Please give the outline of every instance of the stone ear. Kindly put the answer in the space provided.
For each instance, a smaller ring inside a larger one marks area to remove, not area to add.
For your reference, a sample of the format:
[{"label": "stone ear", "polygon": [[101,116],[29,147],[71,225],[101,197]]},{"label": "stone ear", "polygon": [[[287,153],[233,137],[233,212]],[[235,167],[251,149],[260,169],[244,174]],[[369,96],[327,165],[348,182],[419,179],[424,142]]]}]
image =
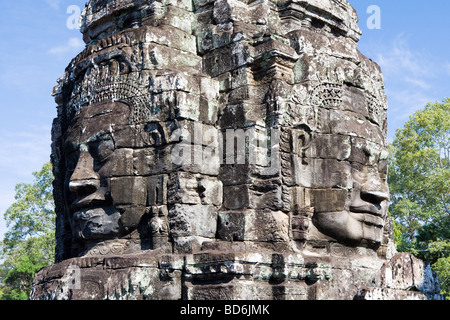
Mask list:
[{"label": "stone ear", "polygon": [[191,134],[187,131],[182,129],[176,121],[171,121],[167,122],[150,122],[145,125],[146,141],[149,146],[154,146],[159,147],[167,144],[173,142],[180,142],[184,138],[182,137]]},{"label": "stone ear", "polygon": [[291,150],[294,154],[303,155],[304,151],[306,151],[311,145],[313,138],[312,130],[306,125],[302,125],[292,129],[291,138]]},{"label": "stone ear", "polygon": [[161,146],[166,144],[168,140],[167,135],[163,127],[160,123],[154,122],[152,123],[147,123],[145,127],[145,131],[147,132],[147,136],[146,138],[149,145],[154,146]]}]

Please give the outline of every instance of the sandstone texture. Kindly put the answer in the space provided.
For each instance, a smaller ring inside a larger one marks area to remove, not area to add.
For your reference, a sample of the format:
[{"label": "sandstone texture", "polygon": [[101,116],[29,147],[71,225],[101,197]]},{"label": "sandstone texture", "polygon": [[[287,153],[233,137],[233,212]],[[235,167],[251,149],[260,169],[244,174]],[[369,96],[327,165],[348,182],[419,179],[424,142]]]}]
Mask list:
[{"label": "sandstone texture", "polygon": [[215,0],[92,0],[87,2],[81,19],[85,50],[72,60],[54,90],[58,113],[52,127],[52,160],[54,167],[54,195],[57,213],[56,264],[41,270],[35,278],[31,299],[107,299],[194,300],[255,299],[342,300],[441,299],[439,285],[428,264],[407,254],[395,252],[392,222],[387,214],[389,195],[387,183],[387,106],[382,72],[377,64],[360,53],[356,47],[361,34],[356,13],[346,0]]}]

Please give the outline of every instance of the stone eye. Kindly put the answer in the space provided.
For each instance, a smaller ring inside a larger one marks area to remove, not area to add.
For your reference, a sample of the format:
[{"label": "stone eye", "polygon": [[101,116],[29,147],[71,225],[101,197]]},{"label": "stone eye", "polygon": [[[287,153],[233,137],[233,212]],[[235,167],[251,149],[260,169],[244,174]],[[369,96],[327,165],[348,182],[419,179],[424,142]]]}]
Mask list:
[{"label": "stone eye", "polygon": [[77,165],[79,157],[79,152],[74,151],[68,154],[67,154],[65,159],[66,169],[71,172],[73,172],[75,169]]},{"label": "stone eye", "polygon": [[113,153],[115,148],[112,139],[107,139],[109,140],[102,140],[98,141],[95,145],[90,148],[91,152],[92,152],[95,159],[98,164],[103,164]]},{"label": "stone eye", "polygon": [[380,160],[378,163],[378,171],[384,180],[385,179],[386,179],[388,168],[388,161],[386,160]]},{"label": "stone eye", "polygon": [[78,161],[79,155],[79,145],[73,142],[66,142],[63,147],[63,153],[65,156],[65,161],[66,169],[69,171],[74,171]]}]

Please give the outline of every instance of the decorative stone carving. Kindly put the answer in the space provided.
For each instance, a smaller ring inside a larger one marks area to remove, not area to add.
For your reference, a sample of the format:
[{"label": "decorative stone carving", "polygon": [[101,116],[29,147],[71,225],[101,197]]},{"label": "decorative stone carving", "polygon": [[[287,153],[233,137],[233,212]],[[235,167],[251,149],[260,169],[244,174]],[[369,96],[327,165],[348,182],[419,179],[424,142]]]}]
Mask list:
[{"label": "decorative stone carving", "polygon": [[[53,125],[52,160],[55,174],[54,193],[57,215],[56,264],[37,272],[32,299],[353,299],[440,298],[438,284],[427,266],[405,254],[395,256],[391,221],[387,216],[389,196],[387,184],[386,101],[382,74],[378,66],[359,52],[356,46],[360,36],[355,10],[344,0],[275,1],[202,0],[186,1],[90,0],[82,14],[82,31],[86,47],[69,65],[54,90],[58,113]],[[395,265],[410,266],[415,278],[427,283],[426,290],[396,269]],[[72,287],[74,275],[79,288]]]}]

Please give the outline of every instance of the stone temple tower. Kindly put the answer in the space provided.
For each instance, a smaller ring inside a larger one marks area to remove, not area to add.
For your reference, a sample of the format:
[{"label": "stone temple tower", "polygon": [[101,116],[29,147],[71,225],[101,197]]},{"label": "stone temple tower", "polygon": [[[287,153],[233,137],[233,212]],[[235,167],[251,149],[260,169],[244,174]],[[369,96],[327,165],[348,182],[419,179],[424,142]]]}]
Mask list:
[{"label": "stone temple tower", "polygon": [[161,300],[242,299],[440,299],[438,282],[427,264],[409,255],[395,252],[392,223],[387,214],[389,195],[387,184],[386,100],[382,73],[377,64],[360,53],[356,45],[361,35],[355,10],[344,0],[92,0],[87,2],[81,17],[83,38],[87,46],[69,65],[54,90],[57,112],[52,131],[52,161],[54,168],[54,194],[57,216],[56,245],[56,264],[41,270],[35,278],[31,299],[157,299]]}]

